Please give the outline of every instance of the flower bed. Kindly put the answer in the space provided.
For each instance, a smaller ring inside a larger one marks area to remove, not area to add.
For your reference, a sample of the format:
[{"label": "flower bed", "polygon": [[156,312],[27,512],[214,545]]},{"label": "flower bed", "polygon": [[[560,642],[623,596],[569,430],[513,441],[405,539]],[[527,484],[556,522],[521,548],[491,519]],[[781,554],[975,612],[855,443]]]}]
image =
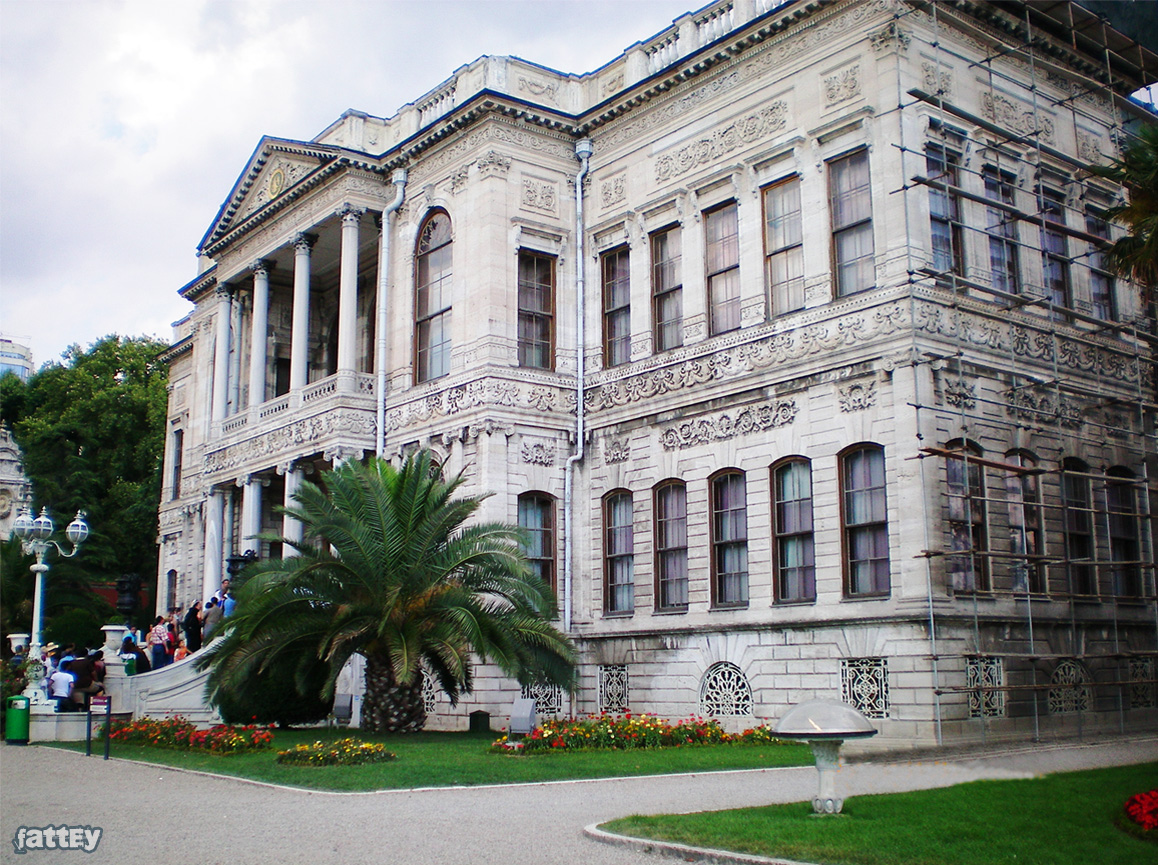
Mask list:
[{"label": "flower bed", "polygon": [[392,761],[397,758],[395,754],[387,750],[384,745],[364,742],[355,738],[348,738],[328,743],[319,741],[309,744],[301,744],[291,749],[277,752],[277,762],[283,764],[321,766],[336,765],[357,765]]},{"label": "flower bed", "polygon": [[274,736],[268,727],[253,725],[239,727],[230,725],[218,725],[206,730],[200,730],[191,722],[179,716],[160,720],[147,718],[130,721],[112,721],[110,737],[113,741],[181,750],[202,750],[217,754],[236,754],[269,749]]},{"label": "flower bed", "polygon": [[739,734],[727,734],[717,721],[693,717],[673,723],[647,714],[629,715],[593,715],[582,719],[548,720],[520,740],[512,741],[505,735],[496,740],[493,747],[505,751],[518,750],[525,752],[589,749],[619,749],[656,748],[729,743],[788,744],[775,738],[767,727],[762,725]]},{"label": "flower bed", "polygon": [[1148,832],[1158,829],[1158,789],[1140,793],[1130,797],[1125,803],[1124,808],[1126,814],[1130,820],[1144,831]]}]

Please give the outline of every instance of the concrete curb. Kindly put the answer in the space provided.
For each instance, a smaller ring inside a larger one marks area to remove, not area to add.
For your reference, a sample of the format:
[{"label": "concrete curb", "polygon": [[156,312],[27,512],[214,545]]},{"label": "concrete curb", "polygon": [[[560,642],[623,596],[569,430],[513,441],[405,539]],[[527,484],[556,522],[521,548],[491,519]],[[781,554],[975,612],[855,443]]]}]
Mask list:
[{"label": "concrete curb", "polygon": [[602,843],[629,848],[638,852],[679,859],[686,862],[702,862],[717,865],[815,865],[807,862],[739,853],[711,848],[704,848],[668,842],[636,838],[608,832],[599,828],[599,824],[589,824],[582,829],[585,836]]}]

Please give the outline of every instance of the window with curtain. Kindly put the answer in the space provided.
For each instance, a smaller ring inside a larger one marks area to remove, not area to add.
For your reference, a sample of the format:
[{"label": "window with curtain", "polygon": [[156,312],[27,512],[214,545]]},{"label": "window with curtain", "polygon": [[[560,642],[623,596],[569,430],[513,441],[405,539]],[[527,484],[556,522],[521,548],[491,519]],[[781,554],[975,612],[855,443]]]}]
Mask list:
[{"label": "window with curtain", "polygon": [[846,581],[846,594],[850,596],[881,595],[890,591],[889,556],[884,450],[878,445],[864,445],[845,452],[840,459],[843,492],[842,511]]},{"label": "window with curtain", "polygon": [[[1118,318],[1115,293],[1115,280],[1105,260],[1102,246],[1090,243],[1088,256],[1090,295],[1093,316],[1111,322]],[[1110,226],[1106,220],[1098,216],[1095,212],[1088,210],[1085,217],[1087,233],[1109,242],[1111,238]]]},{"label": "window with curtain", "polygon": [[803,270],[802,221],[799,177],[791,177],[765,189],[763,194],[765,229],[766,275],[769,309],[776,315],[805,308]]},{"label": "window with curtain", "polygon": [[682,239],[680,227],[673,227],[652,235],[651,241],[652,263],[652,288],[654,343],[656,351],[664,351],[683,345],[682,302]]},{"label": "window with curtain", "polygon": [[685,485],[680,481],[669,481],[658,486],[655,491],[654,502],[654,523],[657,592],[656,608],[660,611],[687,610],[688,600],[687,498]]},{"label": "window with curtain", "polygon": [[842,297],[872,288],[875,284],[875,264],[868,151],[860,150],[829,162],[829,188],[833,246],[834,272],[836,296]]},{"label": "window with curtain", "polygon": [[[959,197],[953,189],[939,189],[930,187],[930,215],[933,258],[933,269],[942,275],[949,274],[965,277],[964,234],[962,225]],[[951,187],[959,187],[959,154],[939,144],[929,143],[926,149],[926,174],[928,179]]]},{"label": "window with curtain", "polygon": [[746,488],[744,472],[728,471],[711,478],[712,533],[714,605],[718,607],[743,606],[748,603],[748,565]]},{"label": "window with curtain", "polygon": [[1044,556],[1043,520],[1039,476],[1034,470],[1038,465],[1035,456],[1021,451],[1006,453],[1006,463],[1025,470],[1006,474],[1006,495],[1010,536],[1010,551],[1014,558],[1011,566],[1014,591],[1043,594],[1048,591],[1047,571],[1038,557]]},{"label": "window with curtain", "polygon": [[518,499],[518,525],[527,535],[524,551],[534,573],[551,586],[555,587],[555,569],[554,498],[546,494],[533,492],[520,495]]},{"label": "window with curtain", "polygon": [[418,382],[428,381],[449,373],[451,341],[450,327],[451,315],[452,242],[450,217],[444,212],[438,211],[428,217],[420,229],[416,250],[415,271],[415,377]]},{"label": "window with curtain", "polygon": [[1071,308],[1073,304],[1070,265],[1067,237],[1063,230],[1066,223],[1064,194],[1058,190],[1043,187],[1040,191],[1041,210],[1044,221],[1040,234],[1043,257],[1043,277],[1046,293],[1055,308],[1054,318],[1065,319],[1065,310]]},{"label": "window with curtain", "polygon": [[631,332],[629,250],[625,248],[605,253],[602,257],[603,331],[604,341],[604,364],[609,367],[630,362],[630,344]]},{"label": "window with curtain", "polygon": [[738,210],[735,202],[704,214],[706,246],[706,276],[709,306],[710,334],[715,335],[740,328],[740,292],[739,267]]},{"label": "window with curtain", "polygon": [[608,613],[626,613],[634,609],[633,514],[632,495],[624,490],[610,493],[604,500],[604,518],[605,536],[604,549],[606,582],[605,593],[605,608]]},{"label": "window with curtain", "polygon": [[1065,549],[1070,593],[1080,595],[1097,595],[1096,571],[1093,566],[1095,549],[1094,518],[1088,465],[1078,458],[1065,458],[1062,463],[1062,491],[1065,520]]},{"label": "window with curtain", "polygon": [[[1018,248],[1018,227],[1016,217],[1003,207],[986,207],[986,233],[988,237],[991,287],[1010,294],[1020,293],[1021,288],[1020,266]],[[1013,176],[994,167],[985,167],[982,172],[986,199],[1012,209],[1015,205],[1015,189]]]},{"label": "window with curtain", "polygon": [[951,584],[958,591],[987,591],[991,588],[988,557],[988,515],[984,467],[978,462],[984,455],[979,447],[958,439],[948,442],[944,447],[952,453],[946,459],[948,518],[950,550],[948,561]]},{"label": "window with curtain", "polygon": [[792,459],[773,468],[772,475],[774,502],[773,527],[776,600],[780,602],[815,601],[815,573],[812,500],[811,465],[807,459]]},{"label": "window with curtain", "polygon": [[543,369],[553,369],[554,314],[555,302],[555,258],[521,250],[518,259],[518,357],[520,366]]},{"label": "window with curtain", "polygon": [[1107,518],[1111,559],[1114,563],[1113,570],[1114,593],[1120,597],[1139,597],[1143,594],[1140,566],[1140,537],[1136,489],[1133,472],[1123,467],[1112,467],[1107,473],[1106,488]]}]

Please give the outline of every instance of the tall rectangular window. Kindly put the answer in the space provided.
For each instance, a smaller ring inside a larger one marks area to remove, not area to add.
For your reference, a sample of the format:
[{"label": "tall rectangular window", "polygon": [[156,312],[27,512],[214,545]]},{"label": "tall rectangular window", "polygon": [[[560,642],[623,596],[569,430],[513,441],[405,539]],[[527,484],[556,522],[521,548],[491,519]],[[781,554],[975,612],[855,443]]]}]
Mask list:
[{"label": "tall rectangular window", "polygon": [[[1045,223],[1041,229],[1041,239],[1043,258],[1043,277],[1046,293],[1055,309],[1065,310],[1072,307],[1070,267],[1066,234],[1057,227],[1065,227],[1065,210],[1064,195],[1059,191],[1051,189],[1041,189],[1041,209]],[[1055,318],[1065,318],[1064,312],[1054,312]]]},{"label": "tall rectangular window", "polygon": [[1113,570],[1113,584],[1115,594],[1120,597],[1140,597],[1142,593],[1142,582],[1139,562],[1140,556],[1138,513],[1133,475],[1127,468],[1115,467],[1109,470],[1106,484],[1107,516],[1111,560],[1115,563]]},{"label": "tall rectangular window", "polygon": [[533,572],[546,583],[554,587],[555,579],[554,499],[550,496],[540,493],[527,493],[519,496],[518,503],[518,525],[526,533],[526,544],[524,551]]},{"label": "tall rectangular window", "polygon": [[947,559],[953,588],[962,591],[988,591],[990,587],[988,560],[988,528],[986,495],[983,466],[977,461],[982,455],[979,450],[957,440],[945,446],[955,454],[947,458],[947,490],[951,556]]},{"label": "tall rectangular window", "polygon": [[[961,222],[959,197],[952,188],[940,189],[930,187],[930,210],[933,268],[941,275],[950,274],[965,277],[964,250],[964,236]],[[928,144],[926,151],[926,172],[928,179],[951,187],[959,187],[959,155],[938,144]]]},{"label": "tall rectangular window", "polygon": [[1075,458],[1065,458],[1062,463],[1062,491],[1065,516],[1065,551],[1068,562],[1069,592],[1078,595],[1097,595],[1097,588],[1094,566],[1094,518],[1089,478],[1089,467],[1083,462]]},{"label": "tall rectangular window", "polygon": [[791,177],[764,190],[764,204],[766,265],[766,282],[769,293],[769,306],[773,314],[780,314],[805,308],[804,289],[800,181],[798,177]]},{"label": "tall rectangular window", "polygon": [[[1090,243],[1088,261],[1089,267],[1090,295],[1093,315],[1101,320],[1110,321],[1117,319],[1114,284],[1114,278],[1106,263],[1102,247]],[[1111,237],[1109,223],[1095,213],[1088,210],[1085,216],[1087,233],[1108,241]]]},{"label": "tall rectangular window", "polygon": [[738,471],[729,471],[714,477],[711,482],[713,570],[714,584],[714,602],[716,606],[745,606],[748,601],[747,512],[746,501],[745,474]]},{"label": "tall rectangular window", "polygon": [[416,250],[415,308],[416,380],[422,382],[443,376],[449,372],[451,341],[450,325],[451,315],[452,241],[450,219],[444,212],[435,212],[422,225]]},{"label": "tall rectangular window", "polygon": [[833,253],[836,295],[842,297],[872,288],[875,284],[875,264],[868,152],[861,150],[829,162],[830,210],[832,223]]},{"label": "tall rectangular window", "polygon": [[812,504],[811,469],[808,460],[795,459],[784,463],[773,469],[775,566],[776,572],[776,599],[781,602],[815,601],[815,572]]},{"label": "tall rectangular window", "polygon": [[[989,240],[989,256],[992,288],[1011,294],[1020,293],[1021,283],[1018,250],[1018,230],[1016,217],[1006,209],[998,207],[986,207],[986,230]],[[1015,207],[1015,194],[1012,176],[993,167],[986,167],[982,171],[986,198],[1010,208]]]},{"label": "tall rectangular window", "polygon": [[173,455],[171,481],[171,500],[180,498],[183,469],[183,449],[184,433],[183,429],[175,429],[172,435],[172,449]]},{"label": "tall rectangular window", "polygon": [[518,258],[518,349],[519,366],[544,369],[553,369],[554,310],[555,292],[555,258],[548,256],[520,251]]},{"label": "tall rectangular window", "polygon": [[603,327],[604,331],[604,364],[609,367],[629,362],[631,332],[629,252],[626,248],[605,253],[602,258]]},{"label": "tall rectangular window", "polygon": [[612,613],[631,612],[634,606],[633,557],[633,518],[632,495],[627,492],[619,492],[608,495],[604,503],[605,542],[604,547],[606,583],[605,603],[607,612]]},{"label": "tall rectangular window", "polygon": [[683,345],[682,300],[682,240],[679,226],[655,233],[651,239],[652,265],[653,274],[652,283],[654,342],[657,351],[664,351]]},{"label": "tall rectangular window", "polygon": [[1006,478],[1006,493],[1010,532],[1010,551],[1014,557],[1012,567],[1014,591],[1043,594],[1048,591],[1045,567],[1039,557],[1044,555],[1041,496],[1035,458],[1019,451],[1006,454],[1006,462],[1012,465],[1020,467],[1025,471],[1009,473]]},{"label": "tall rectangular window", "polygon": [[732,203],[704,215],[706,243],[706,275],[709,305],[710,333],[714,335],[740,328],[740,292],[739,267],[738,210],[736,204]]},{"label": "tall rectangular window", "polygon": [[686,610],[688,603],[688,570],[686,486],[680,481],[671,481],[659,486],[655,493],[655,544],[657,591],[657,610],[662,611]]},{"label": "tall rectangular window", "polygon": [[846,593],[850,596],[887,594],[890,588],[889,557],[884,452],[880,446],[866,445],[845,453],[841,459],[843,490],[842,512],[846,574]]}]

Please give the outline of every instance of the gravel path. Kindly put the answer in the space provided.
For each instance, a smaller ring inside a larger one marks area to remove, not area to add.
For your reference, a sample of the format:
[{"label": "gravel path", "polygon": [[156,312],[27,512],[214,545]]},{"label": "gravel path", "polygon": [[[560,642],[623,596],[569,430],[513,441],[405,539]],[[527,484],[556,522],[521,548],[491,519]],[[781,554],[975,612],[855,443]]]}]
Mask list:
[{"label": "gravel path", "polygon": [[[583,826],[629,814],[691,811],[810,799],[817,779],[812,768],[790,768],[675,776],[453,789],[337,794],[293,790],[115,760],[109,762],[51,748],[0,746],[0,861],[26,864],[68,862],[123,865],[153,860],[172,865],[286,865],[335,863],[493,865],[619,865],[663,862],[655,856],[593,841],[582,834]],[[842,768],[837,789],[847,795],[938,787],[984,778],[1024,777],[1033,774],[1158,760],[1158,739],[1146,738],[1082,745],[1046,746],[911,762],[861,763]],[[72,850],[32,851],[17,857],[11,842],[19,826],[96,825],[105,830],[96,852],[90,855]]]}]

